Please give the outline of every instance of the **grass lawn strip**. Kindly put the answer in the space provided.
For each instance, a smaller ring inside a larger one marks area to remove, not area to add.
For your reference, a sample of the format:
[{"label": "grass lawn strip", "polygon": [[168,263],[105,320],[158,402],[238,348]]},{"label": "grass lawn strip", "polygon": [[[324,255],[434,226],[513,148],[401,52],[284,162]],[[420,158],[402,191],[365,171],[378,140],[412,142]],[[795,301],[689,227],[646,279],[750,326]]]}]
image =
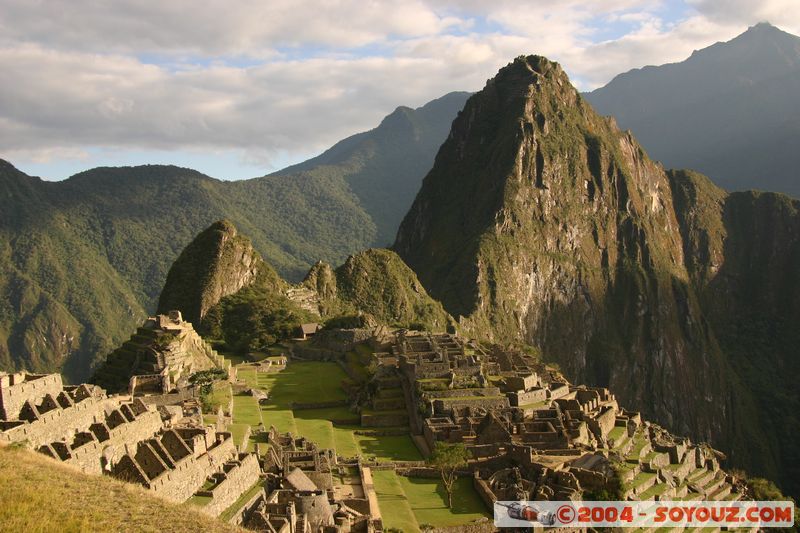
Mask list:
[{"label": "grass lawn strip", "polygon": [[362,453],[366,457],[370,457],[374,456],[379,460],[388,461],[392,460],[411,461],[421,461],[423,459],[419,451],[409,435],[391,436],[380,436],[354,435],[354,438]]},{"label": "grass lawn strip", "polygon": [[[346,407],[292,410],[292,402],[304,402],[341,400],[347,397],[339,384],[347,377],[337,364],[325,362],[293,362],[282,372],[264,373],[245,368],[239,375],[248,385],[266,390],[270,394],[268,403],[260,406],[254,397],[247,395],[234,395],[234,422],[230,429],[239,443],[247,424],[256,427],[262,420],[266,429],[273,425],[280,431],[305,436],[322,447],[335,449],[339,455],[347,457],[362,455],[384,461],[392,460],[419,461],[423,459],[409,435],[389,436],[355,435],[354,430],[362,429],[358,423],[358,416]],[[407,532],[419,531],[419,524],[424,523],[439,526],[457,526],[466,524],[486,515],[483,505],[472,487],[469,479],[461,479],[455,484],[454,509],[450,510],[445,505],[446,497],[437,480],[399,477],[392,471],[372,471],[385,526],[397,528]],[[243,504],[244,500],[225,511],[232,514]],[[350,421],[350,424],[333,425],[332,420]]]},{"label": "grass lawn strip", "polygon": [[260,490],[263,489],[262,482],[260,479],[259,481],[246,491],[227,509],[220,514],[220,519],[225,522],[229,521],[238,510],[251,498]]},{"label": "grass lawn strip", "polygon": [[377,471],[373,470],[372,473],[374,485],[385,529],[393,528],[398,529],[406,533],[412,533],[421,531],[412,509],[395,472],[390,470],[386,471]]},{"label": "grass lawn strip", "polygon": [[436,527],[455,526],[462,526],[488,515],[483,503],[475,492],[470,478],[459,478],[454,485],[453,502],[453,509],[447,508],[447,494],[438,479],[422,478],[411,478],[403,476],[397,476],[401,487],[406,496],[417,521],[420,525],[429,524]]}]

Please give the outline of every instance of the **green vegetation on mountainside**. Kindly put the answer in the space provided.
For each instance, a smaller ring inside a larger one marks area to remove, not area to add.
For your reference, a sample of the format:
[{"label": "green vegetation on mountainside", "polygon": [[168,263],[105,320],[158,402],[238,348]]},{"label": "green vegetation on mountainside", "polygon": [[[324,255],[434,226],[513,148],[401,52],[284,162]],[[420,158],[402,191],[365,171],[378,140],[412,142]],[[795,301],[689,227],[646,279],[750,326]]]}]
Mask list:
[{"label": "green vegetation on mountainside", "polygon": [[210,310],[202,322],[200,330],[207,337],[224,340],[227,349],[240,354],[267,351],[269,347],[281,341],[297,336],[297,330],[302,323],[308,322],[315,318],[312,314],[299,308],[286,297],[263,286],[254,286],[245,288],[230,296],[224,298]]},{"label": "green vegetation on mountainside", "polygon": [[217,220],[228,219],[253,240],[253,246],[284,276],[297,282],[319,258],[339,265],[350,254],[376,244],[385,245],[415,193],[466,94],[454,94],[416,110],[400,109],[397,117],[371,131],[346,139],[318,158],[280,174],[238,182],[219,181],[189,169],[154,165],[124,168],[96,168],[60,182],[47,182],[26,175],[0,160],[0,357],[0,368],[64,372],[73,382],[87,378],[93,365],[128,336],[147,314],[153,312],[170,265],[196,234]]},{"label": "green vegetation on mountainside", "polygon": [[441,304],[429,296],[415,274],[394,251],[383,249],[369,249],[349,257],[344,264],[334,271],[327,265],[318,264],[313,267],[303,284],[320,295],[320,308],[327,317],[350,314],[356,312],[368,313],[384,324],[434,331],[443,331],[453,322]]},{"label": "green vegetation on mountainside", "polygon": [[158,312],[164,314],[174,309],[182,311],[184,319],[198,325],[206,313],[222,298],[234,293],[243,287],[251,285],[261,287],[266,291],[279,292],[287,285],[253,248],[249,239],[239,234],[234,225],[226,220],[216,222],[198,235],[182,252],[170,269],[159,299]]},{"label": "green vegetation on mountainside", "polygon": [[[184,250],[171,268],[159,302],[159,312],[165,313],[175,308],[183,313],[184,318],[198,325],[198,331],[209,338],[225,340],[227,350],[241,354],[256,351],[266,351],[271,345],[294,336],[301,323],[324,320],[338,322],[375,320],[383,324],[437,331],[444,331],[453,321],[440,305],[429,297],[415,275],[394,252],[383,249],[370,249],[351,256],[335,271],[325,263],[319,262],[312,267],[301,286],[293,287],[279,277],[251,246],[249,239],[239,233],[234,225],[227,221],[219,221],[200,233]],[[294,301],[290,295],[298,293],[300,301]]]},{"label": "green vegetation on mountainside", "polygon": [[452,92],[417,109],[399,107],[384,119],[376,129],[347,138],[317,157],[273,174],[288,177],[307,175],[338,176],[347,183],[375,225],[376,236],[371,246],[388,246],[394,239],[399,225],[416,195],[423,177],[430,170],[439,147],[448,134],[451,122],[462,108],[469,95],[465,92]]},{"label": "green vegetation on mountainside", "polygon": [[381,324],[443,332],[453,321],[439,303],[429,297],[415,275],[393,251],[379,249],[370,249],[350,257],[343,265],[334,271],[326,264],[315,265],[301,286],[314,292],[321,316],[302,308],[288,297],[273,283],[264,283],[259,280],[224,298],[210,309],[201,324],[200,331],[209,338],[224,340],[228,350],[240,353],[267,350],[272,344],[294,337],[301,323],[324,320],[342,324],[365,324],[367,315]]}]

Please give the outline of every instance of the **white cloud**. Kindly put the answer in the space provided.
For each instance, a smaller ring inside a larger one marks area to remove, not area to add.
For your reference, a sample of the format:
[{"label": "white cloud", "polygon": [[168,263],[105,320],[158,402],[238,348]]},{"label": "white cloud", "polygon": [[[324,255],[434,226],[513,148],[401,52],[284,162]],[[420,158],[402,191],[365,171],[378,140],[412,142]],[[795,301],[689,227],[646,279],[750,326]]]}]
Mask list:
[{"label": "white cloud", "polygon": [[800,34],[800,6],[796,0],[687,0],[702,16],[719,24],[735,26],[749,26],[761,22],[769,22],[780,27],[786,31],[796,34]]},{"label": "white cloud", "polygon": [[385,40],[388,36],[403,37],[433,34],[460,22],[452,17],[440,17],[421,0],[398,2],[387,0],[354,1],[315,0],[174,0],[164,1],[116,0],[112,2],[99,2],[91,0],[3,0],[0,34],[5,40],[36,42],[62,49],[131,53],[184,54],[262,56],[272,54],[276,47],[302,45],[325,45],[339,47],[354,47]]},{"label": "white cloud", "polygon": [[[676,19],[664,15],[676,6],[667,0],[514,1],[390,0],[260,1],[172,0],[168,2],[68,0],[4,0],[0,6],[0,66],[5,80],[0,89],[0,155],[35,159],[84,158],[95,149],[236,152],[249,161],[267,161],[322,149],[345,136],[372,127],[397,105],[420,105],[451,90],[477,90],[504,64],[521,53],[539,53],[560,61],[582,90],[595,87],[628,68],[681,60],[697,49],[735,36],[751,24],[767,18],[788,31],[800,32],[800,11],[793,7],[797,0],[688,0],[689,14]],[[615,31],[602,41],[609,27]]]}]

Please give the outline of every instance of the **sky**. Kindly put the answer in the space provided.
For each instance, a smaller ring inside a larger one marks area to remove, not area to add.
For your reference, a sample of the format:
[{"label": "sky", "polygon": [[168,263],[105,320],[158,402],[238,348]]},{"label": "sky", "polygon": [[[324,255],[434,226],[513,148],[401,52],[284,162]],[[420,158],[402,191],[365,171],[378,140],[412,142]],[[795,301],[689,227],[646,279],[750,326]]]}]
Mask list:
[{"label": "sky", "polygon": [[222,180],[261,176],[317,154],[347,136],[373,128],[399,105],[416,107],[454,90],[478,91],[504,65],[520,54],[540,54],[560,62],[579,90],[592,90],[629,69],[684,60],[694,50],[733,38],[755,23],[767,21],[791,33],[800,34],[800,0],[317,0],[1,0],[0,11],[0,155],[28,174],[59,180],[92,167],[163,163],[190,167]]}]

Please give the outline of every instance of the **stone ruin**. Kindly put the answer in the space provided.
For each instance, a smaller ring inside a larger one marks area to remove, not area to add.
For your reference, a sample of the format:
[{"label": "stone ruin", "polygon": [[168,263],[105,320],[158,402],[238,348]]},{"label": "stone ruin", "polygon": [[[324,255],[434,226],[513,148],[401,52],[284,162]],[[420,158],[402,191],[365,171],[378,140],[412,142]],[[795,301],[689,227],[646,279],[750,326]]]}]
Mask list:
[{"label": "stone ruin", "polygon": [[[272,426],[267,434],[268,447],[263,463],[266,480],[263,491],[247,505],[249,513],[242,523],[245,527],[259,531],[269,531],[342,533],[351,531],[364,533],[382,531],[382,524],[375,494],[370,481],[362,483],[363,493],[342,495],[337,494],[332,474],[346,467],[338,465],[336,455],[332,450],[320,449],[312,442],[302,437],[296,437],[289,433],[281,434]],[[363,481],[364,471],[369,476],[369,468],[361,469]]]},{"label": "stone ruin", "polygon": [[384,364],[395,364],[397,372],[414,405],[409,407],[409,416],[430,451],[438,442],[463,443],[473,456],[474,486],[490,509],[497,499],[527,499],[556,500],[579,499],[619,485],[618,495],[624,499],[682,499],[735,500],[741,498],[740,481],[720,469],[716,451],[672,435],[659,426],[643,421],[640,414],[620,407],[614,395],[607,388],[570,385],[565,378],[524,352],[493,346],[489,347],[451,335],[414,334],[401,330],[387,353],[378,358]]},{"label": "stone ruin", "polygon": [[260,479],[260,467],[255,456],[238,454],[229,433],[215,433],[212,428],[196,427],[197,421],[191,417],[175,423],[175,417],[162,415],[161,411],[138,398],[127,395],[107,396],[104,390],[94,385],[64,386],[60,374],[42,375],[17,373],[0,375],[0,397],[2,404],[0,415],[0,442],[20,443],[89,474],[110,475],[126,481],[137,483],[171,501],[183,502],[196,495],[210,496],[209,504],[202,510],[217,516]]},{"label": "stone ruin", "polygon": [[257,445],[256,453],[245,453],[237,448],[230,433],[202,425],[191,400],[168,409],[147,403],[144,398],[130,395],[109,395],[97,385],[65,386],[59,374],[42,375],[22,373],[0,373],[0,443],[19,443],[89,474],[108,475],[127,482],[138,484],[161,497],[176,503],[190,502],[203,512],[258,531],[302,533],[382,532],[379,512],[373,489],[371,497],[350,494],[346,498],[336,494],[332,474],[340,469],[335,452],[318,447],[304,438],[278,434],[273,427],[267,435],[268,446],[262,452]]},{"label": "stone ruin", "polygon": [[174,394],[189,387],[188,378],[195,372],[217,368],[232,374],[233,370],[230,364],[214,350],[196,333],[191,323],[184,321],[179,311],[171,311],[166,315],[158,315],[148,318],[132,337],[107,356],[106,360],[94,374],[91,381],[111,392],[129,392],[135,395]]},{"label": "stone ruin", "polygon": [[[573,385],[526,353],[465,341],[453,335],[415,334],[399,331],[385,352],[378,352],[377,391],[371,401],[376,411],[361,417],[376,426],[408,422],[421,449],[433,449],[437,442],[463,443],[473,456],[469,468],[475,489],[490,509],[495,500],[514,499],[564,500],[596,497],[613,487],[621,498],[735,500],[743,496],[737,479],[720,469],[717,452],[642,420],[641,414],[621,408],[613,394],[605,388]],[[0,442],[20,443],[90,474],[109,475],[137,484],[174,502],[192,502],[204,512],[258,531],[311,532],[382,531],[382,521],[368,465],[340,463],[333,451],[321,449],[308,440],[271,429],[264,435],[268,445],[257,444],[255,455],[237,447],[223,422],[214,428],[204,426],[196,399],[175,397],[169,402],[152,401],[153,395],[129,394],[108,396],[98,385],[64,386],[60,375],[0,374]],[[161,331],[187,331],[176,317],[156,324]],[[332,480],[347,475],[355,480],[345,490]]]}]

